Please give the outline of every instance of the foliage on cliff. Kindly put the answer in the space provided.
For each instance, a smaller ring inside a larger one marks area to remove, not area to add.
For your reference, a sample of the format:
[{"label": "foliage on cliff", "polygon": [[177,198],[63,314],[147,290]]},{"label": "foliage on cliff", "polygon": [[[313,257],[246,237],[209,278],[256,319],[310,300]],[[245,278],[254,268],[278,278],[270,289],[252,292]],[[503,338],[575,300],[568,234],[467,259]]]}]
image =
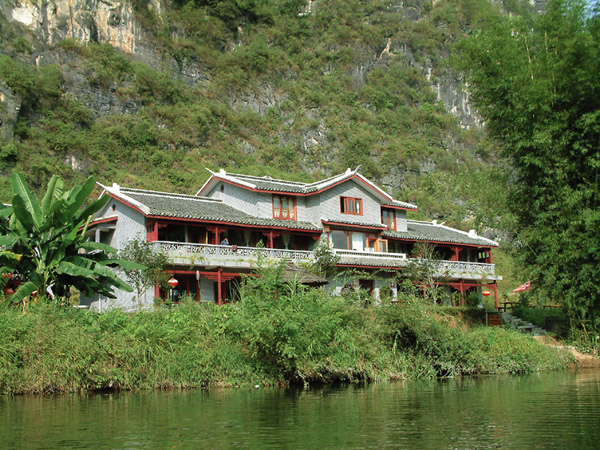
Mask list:
[{"label": "foliage on cliff", "polygon": [[598,346],[597,336],[600,332],[600,296],[597,289],[600,276],[600,149],[600,16],[598,8],[590,10],[585,3],[578,0],[551,0],[546,13],[536,17],[531,21],[494,14],[484,17],[476,32],[462,43],[460,64],[472,83],[475,102],[487,122],[489,131],[502,145],[515,170],[514,178],[510,184],[510,205],[516,217],[514,228],[518,241],[521,263],[537,288],[565,306],[574,333],[581,332],[593,345]]},{"label": "foliage on cliff", "polygon": [[[448,83],[456,83],[454,97],[462,96],[460,84],[446,64],[449,44],[468,30],[475,16],[491,6],[484,0],[421,2],[334,0],[316,2],[315,11],[306,11],[305,1],[177,1],[167,4],[159,17],[148,6],[148,1],[136,0],[132,3],[152,57],[120,53],[106,43],[83,43],[69,38],[47,46],[0,16],[0,77],[21,100],[12,141],[0,145],[0,169],[5,174],[19,169],[41,187],[52,174],[79,179],[91,174],[103,181],[148,188],[193,192],[206,179],[205,166],[255,174],[314,179],[360,165],[361,172],[394,191],[399,199],[419,203],[423,216],[443,217],[456,224],[466,220],[472,225],[497,225],[505,210],[503,186],[508,176],[493,146],[477,128],[463,129],[434,90],[453,89]],[[7,199],[7,178],[0,178],[0,197]],[[526,11],[516,3],[507,7]],[[33,65],[40,55],[44,56],[38,66]]]}]

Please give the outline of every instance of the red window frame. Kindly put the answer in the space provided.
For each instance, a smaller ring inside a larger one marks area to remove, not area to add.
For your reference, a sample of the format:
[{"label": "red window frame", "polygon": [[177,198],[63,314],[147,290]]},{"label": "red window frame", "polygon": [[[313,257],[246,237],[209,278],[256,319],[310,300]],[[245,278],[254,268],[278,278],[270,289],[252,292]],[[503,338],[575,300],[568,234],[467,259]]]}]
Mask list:
[{"label": "red window frame", "polygon": [[382,209],[381,216],[381,220],[383,224],[387,226],[388,229],[392,230],[396,230],[396,211],[394,210]]},{"label": "red window frame", "polygon": [[273,219],[292,220],[297,220],[297,205],[296,198],[291,196],[277,195],[273,195],[272,198]]},{"label": "red window frame", "polygon": [[363,201],[361,198],[347,197],[340,197],[340,210],[342,214],[363,215]]}]

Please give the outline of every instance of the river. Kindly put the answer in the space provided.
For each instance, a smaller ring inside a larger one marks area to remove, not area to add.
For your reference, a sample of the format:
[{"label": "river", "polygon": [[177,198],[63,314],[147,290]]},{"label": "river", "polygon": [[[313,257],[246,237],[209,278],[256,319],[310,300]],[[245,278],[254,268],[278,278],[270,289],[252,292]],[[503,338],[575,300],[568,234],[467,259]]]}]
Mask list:
[{"label": "river", "polygon": [[296,389],[263,388],[107,393],[72,395],[0,398],[0,449],[197,449],[207,448],[332,449],[581,449],[600,448],[600,371],[590,371],[549,373],[518,377],[489,377],[427,382],[402,382]]}]

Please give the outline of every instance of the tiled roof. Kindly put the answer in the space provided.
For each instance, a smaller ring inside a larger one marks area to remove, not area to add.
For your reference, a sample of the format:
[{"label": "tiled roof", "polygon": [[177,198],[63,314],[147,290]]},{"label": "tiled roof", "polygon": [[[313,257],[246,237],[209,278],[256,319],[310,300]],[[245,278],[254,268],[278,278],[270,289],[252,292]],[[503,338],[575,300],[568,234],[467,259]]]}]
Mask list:
[{"label": "tiled roof", "polygon": [[370,267],[379,267],[392,269],[402,267],[407,265],[407,259],[374,257],[364,256],[340,255],[337,264],[340,265],[359,266]]},{"label": "tiled roof", "polygon": [[321,231],[320,227],[308,222],[281,220],[255,217],[223,203],[219,200],[195,196],[126,188],[104,188],[110,193],[131,203],[147,215],[156,216],[211,221],[247,225],[271,227],[279,227],[312,231]]},{"label": "tiled roof", "polygon": [[334,176],[311,183],[307,183],[275,179],[268,176],[260,177],[241,174],[230,173],[222,171],[213,174],[225,180],[233,182],[238,182],[243,185],[259,190],[282,192],[300,194],[306,194],[318,191],[323,188],[331,184],[343,181],[353,176],[356,172],[348,171],[343,174]]},{"label": "tiled roof", "polygon": [[409,220],[407,223],[407,231],[394,231],[388,230],[383,233],[383,237],[423,241],[429,241],[455,243],[464,244],[477,245],[485,247],[497,247],[498,243],[492,240],[479,236],[465,232],[432,222],[413,221]]},{"label": "tiled roof", "polygon": [[356,178],[360,180],[377,192],[381,199],[385,199],[385,205],[416,210],[418,209],[416,205],[395,200],[386,192],[359,173],[357,169],[353,171],[349,169],[346,172],[321,180],[311,183],[307,183],[275,179],[268,176],[260,177],[241,174],[229,173],[222,170],[219,172],[211,172],[212,176],[200,189],[196,195],[199,195],[215,178],[238,184],[254,190],[273,192],[280,192],[292,194],[305,195],[317,192],[352,178]]},{"label": "tiled roof", "polygon": [[415,204],[413,204],[396,200],[391,201],[393,202],[384,203],[380,206],[386,206],[398,208],[415,209],[416,211],[417,207]]},{"label": "tiled roof", "polygon": [[365,227],[372,228],[385,229],[388,227],[381,223],[377,223],[357,222],[341,220],[333,219],[333,220],[325,218],[321,218],[322,223],[326,224],[339,225],[347,225],[353,227]]}]

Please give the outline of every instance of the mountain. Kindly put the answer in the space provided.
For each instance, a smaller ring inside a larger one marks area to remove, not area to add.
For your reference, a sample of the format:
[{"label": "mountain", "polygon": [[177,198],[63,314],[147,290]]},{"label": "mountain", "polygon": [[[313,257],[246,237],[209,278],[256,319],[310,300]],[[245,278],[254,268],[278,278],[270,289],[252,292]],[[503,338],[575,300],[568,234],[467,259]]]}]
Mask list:
[{"label": "mountain", "polygon": [[[484,228],[497,225],[505,210],[505,185],[510,172],[469,103],[469,93],[450,64],[453,43],[469,31],[475,16],[494,6],[483,0],[316,0],[4,0],[0,5],[0,200],[10,201],[8,174],[16,170],[24,172],[32,185],[41,188],[54,173],[73,181],[95,174],[99,181],[149,189],[194,193],[209,176],[204,167],[300,180],[314,180],[361,165],[361,172],[389,190],[396,198],[420,205],[417,217],[441,218],[456,226]],[[504,3],[501,7],[516,13],[529,14],[530,4]]]}]

